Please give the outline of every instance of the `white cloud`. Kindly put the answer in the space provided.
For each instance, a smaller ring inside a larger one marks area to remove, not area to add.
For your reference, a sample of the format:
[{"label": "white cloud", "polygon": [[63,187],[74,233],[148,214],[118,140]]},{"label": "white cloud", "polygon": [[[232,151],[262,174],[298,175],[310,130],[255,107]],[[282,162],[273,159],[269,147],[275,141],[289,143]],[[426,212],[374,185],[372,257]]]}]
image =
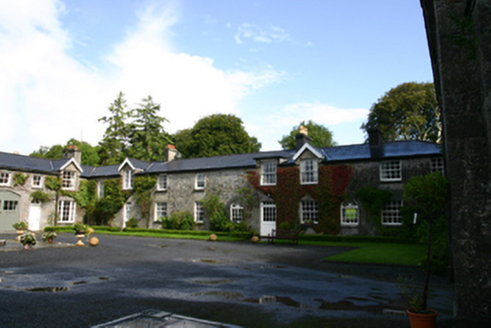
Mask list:
[{"label": "white cloud", "polygon": [[66,142],[70,138],[80,138],[83,130],[83,139],[95,145],[101,138],[105,128],[97,119],[107,114],[107,108],[121,90],[125,93],[130,107],[149,95],[162,105],[161,115],[170,120],[165,127],[168,132],[190,127],[201,117],[215,113],[231,113],[238,114],[240,101],[254,90],[278,81],[283,74],[270,67],[263,70],[247,71],[224,71],[214,67],[212,59],[177,52],[172,45],[172,27],[179,19],[178,8],[173,4],[164,6],[154,3],[138,13],[139,22],[120,44],[114,45],[113,50],[106,58],[110,68],[106,70],[87,67],[71,56],[69,52],[72,42],[69,31],[62,28],[58,17],[65,12],[63,6],[56,0],[32,0],[30,4],[18,1],[4,2],[0,5],[0,106],[0,114],[3,119],[8,119],[9,124],[4,124],[0,132],[0,151],[19,151],[26,154],[42,145],[49,146]]},{"label": "white cloud", "polygon": [[291,41],[290,35],[283,29],[272,25],[265,29],[257,25],[249,23],[244,23],[239,26],[234,38],[237,44],[243,44],[249,39],[255,42],[260,43],[264,43],[268,44],[274,42],[280,42]]}]

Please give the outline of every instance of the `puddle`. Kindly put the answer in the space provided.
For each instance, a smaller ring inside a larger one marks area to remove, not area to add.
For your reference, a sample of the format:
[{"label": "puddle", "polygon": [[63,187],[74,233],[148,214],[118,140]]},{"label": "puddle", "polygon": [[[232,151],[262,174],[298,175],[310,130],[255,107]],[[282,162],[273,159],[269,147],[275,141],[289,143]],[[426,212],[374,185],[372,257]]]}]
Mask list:
[{"label": "puddle", "polygon": [[109,277],[98,277],[99,281],[100,280],[106,281],[110,279]]},{"label": "puddle", "polygon": [[373,313],[380,314],[387,314],[398,313],[403,309],[387,303],[386,304],[364,305],[357,305],[352,302],[347,300],[343,300],[336,302],[329,302],[322,300],[317,300],[322,302],[318,308],[325,310],[350,311],[360,311]]},{"label": "puddle", "polygon": [[287,266],[275,265],[267,265],[265,266],[260,266],[261,269],[278,269],[287,268]]},{"label": "puddle", "polygon": [[32,288],[27,288],[22,290],[33,292],[65,292],[69,290],[69,288],[67,287],[36,287]]},{"label": "puddle", "polygon": [[238,292],[215,291],[214,291],[211,291],[207,292],[194,294],[191,296],[211,296],[224,298],[227,300],[238,300],[243,297],[243,294]]},{"label": "puddle", "polygon": [[87,283],[89,282],[85,281],[76,281],[78,282],[74,282],[71,284],[75,286],[76,285],[88,284]]},{"label": "puddle", "polygon": [[301,303],[294,300],[289,297],[284,297],[268,295],[265,295],[257,299],[250,298],[248,299],[244,299],[244,301],[254,303],[262,304],[275,303],[279,303],[283,304],[287,306],[298,308],[306,308],[310,307],[306,305]]},{"label": "puddle", "polygon": [[199,284],[206,284],[213,285],[224,284],[229,283],[233,281],[232,279],[224,279],[220,280],[195,280],[192,282]]}]

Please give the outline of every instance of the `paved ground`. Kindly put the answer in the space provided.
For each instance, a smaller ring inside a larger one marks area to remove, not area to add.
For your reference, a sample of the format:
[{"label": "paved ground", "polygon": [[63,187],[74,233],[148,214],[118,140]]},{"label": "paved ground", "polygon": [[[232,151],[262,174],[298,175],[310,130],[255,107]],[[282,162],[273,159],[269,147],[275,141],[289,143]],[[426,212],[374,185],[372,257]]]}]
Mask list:
[{"label": "paved ground", "polygon": [[[40,245],[32,250],[26,251],[13,241],[16,235],[0,234],[0,239],[7,239],[7,246],[0,246],[0,327],[88,327],[108,322],[146,310],[153,309],[207,320],[248,327],[409,327],[408,318],[396,315],[405,308],[397,284],[397,275],[422,277],[418,269],[400,267],[338,264],[322,262],[323,257],[349,250],[345,248],[326,247],[216,242],[109,236],[99,234],[100,246],[71,247],[76,240],[72,234],[60,234],[56,244],[50,246]],[[430,305],[439,311],[439,327],[452,326],[452,287],[445,278],[436,278],[432,283]]]}]

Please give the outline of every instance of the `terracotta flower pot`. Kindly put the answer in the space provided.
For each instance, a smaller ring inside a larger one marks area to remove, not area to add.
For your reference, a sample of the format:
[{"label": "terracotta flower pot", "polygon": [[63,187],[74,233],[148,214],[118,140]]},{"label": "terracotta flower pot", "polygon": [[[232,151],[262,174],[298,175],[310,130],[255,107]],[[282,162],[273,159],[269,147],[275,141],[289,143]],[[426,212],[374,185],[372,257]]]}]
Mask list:
[{"label": "terracotta flower pot", "polygon": [[411,312],[411,309],[410,309],[406,311],[408,315],[410,320],[410,324],[411,328],[431,328],[436,327],[436,317],[438,314],[437,310],[429,309],[427,310],[431,313],[427,314],[422,314]]}]

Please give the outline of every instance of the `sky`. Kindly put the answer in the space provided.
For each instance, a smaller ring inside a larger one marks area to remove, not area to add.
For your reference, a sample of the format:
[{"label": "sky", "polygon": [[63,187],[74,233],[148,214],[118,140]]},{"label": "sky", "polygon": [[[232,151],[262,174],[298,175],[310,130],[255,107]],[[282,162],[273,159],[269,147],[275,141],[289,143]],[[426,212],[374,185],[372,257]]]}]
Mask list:
[{"label": "sky", "polygon": [[366,121],[371,106],[389,90],[404,82],[433,82],[422,11],[418,0],[205,0],[0,0],[0,114],[2,125],[0,129],[0,151],[28,154],[43,146],[64,145],[71,138],[85,141],[94,146],[102,139],[106,126],[99,119],[109,114],[108,108],[122,91],[129,107],[134,108],[150,95],[161,107],[159,115],[168,119],[163,128],[170,133],[192,127],[201,118],[218,113],[235,115],[242,119],[247,132],[262,143],[262,150],[280,150],[279,140],[301,122],[311,120],[328,128],[339,145],[364,143],[366,135],[359,127]]}]

